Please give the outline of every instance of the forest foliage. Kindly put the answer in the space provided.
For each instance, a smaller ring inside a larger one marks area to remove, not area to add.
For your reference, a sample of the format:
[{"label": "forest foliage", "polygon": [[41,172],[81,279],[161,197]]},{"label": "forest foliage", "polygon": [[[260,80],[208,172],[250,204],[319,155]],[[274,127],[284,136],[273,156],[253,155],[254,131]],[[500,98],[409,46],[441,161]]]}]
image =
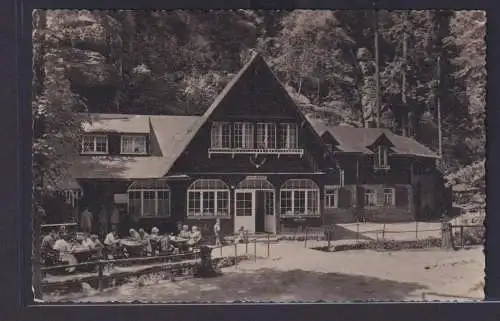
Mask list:
[{"label": "forest foliage", "polygon": [[152,114],[202,114],[225,85],[247,60],[252,50],[261,52],[274,71],[301,108],[306,112],[336,124],[341,123],[362,127],[374,126],[376,89],[375,81],[374,39],[375,22],[379,31],[381,98],[381,125],[416,139],[434,150],[438,151],[438,103],[440,107],[443,142],[441,169],[453,177],[449,182],[455,182],[462,172],[479,171],[478,175],[465,175],[461,181],[474,177],[473,186],[484,182],[485,134],[486,59],[485,34],[485,13],[480,11],[379,11],[375,20],[375,12],[370,10],[337,10],[254,11],[250,10],[203,11],[57,10],[35,10],[33,36],[34,79],[33,112],[35,123],[35,180],[41,194],[48,193],[64,171],[70,149],[62,148],[64,144],[77,148],[82,119],[77,118],[75,111]]}]

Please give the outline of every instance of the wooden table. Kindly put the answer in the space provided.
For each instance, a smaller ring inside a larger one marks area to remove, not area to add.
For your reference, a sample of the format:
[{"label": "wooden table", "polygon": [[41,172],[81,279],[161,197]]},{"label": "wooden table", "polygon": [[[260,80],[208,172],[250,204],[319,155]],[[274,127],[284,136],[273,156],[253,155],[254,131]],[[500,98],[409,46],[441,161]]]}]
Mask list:
[{"label": "wooden table", "polygon": [[120,241],[119,239],[119,244],[124,247],[131,256],[141,256],[143,252],[145,244],[142,242],[138,241],[134,239],[121,239]]}]

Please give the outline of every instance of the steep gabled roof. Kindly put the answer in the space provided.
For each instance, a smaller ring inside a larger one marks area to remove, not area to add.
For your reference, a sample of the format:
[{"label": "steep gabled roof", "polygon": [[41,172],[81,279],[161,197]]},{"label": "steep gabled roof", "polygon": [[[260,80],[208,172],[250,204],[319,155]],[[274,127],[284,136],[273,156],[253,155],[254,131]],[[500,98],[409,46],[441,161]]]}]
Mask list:
[{"label": "steep gabled roof", "polygon": [[335,126],[326,124],[324,121],[310,118],[310,121],[318,134],[322,135],[326,132],[330,133],[339,144],[337,147],[341,152],[354,153],[371,154],[373,153],[368,147],[372,146],[384,134],[393,145],[391,148],[395,154],[403,156],[403,155],[424,157],[433,158],[438,158],[437,154],[412,138],[402,136],[392,133],[389,129],[379,128],[358,128],[346,126]]},{"label": "steep gabled roof", "polygon": [[[254,66],[260,64],[265,68],[263,72],[269,72],[278,85],[278,90],[281,90],[290,103],[290,105],[294,107],[297,114],[311,130],[318,140],[321,141],[320,135],[315,131],[312,125],[302,111],[300,110],[281,83],[270,69],[269,66],[258,52],[254,52],[250,59],[228,84],[226,86],[216,98],[211,105],[199,119],[195,123],[190,130],[190,132],[186,137],[182,144],[179,144],[179,150],[187,147],[201,128],[210,118],[226,98],[236,85],[247,73],[252,71]],[[182,154],[181,150],[177,158]],[[166,175],[170,168],[165,173]],[[176,162],[174,161],[171,165]]]}]

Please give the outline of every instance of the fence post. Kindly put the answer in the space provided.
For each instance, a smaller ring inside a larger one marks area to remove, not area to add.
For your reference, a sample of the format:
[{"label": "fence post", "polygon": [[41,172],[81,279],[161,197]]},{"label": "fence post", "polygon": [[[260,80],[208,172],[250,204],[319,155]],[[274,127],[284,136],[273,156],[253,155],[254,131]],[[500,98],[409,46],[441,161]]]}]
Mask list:
[{"label": "fence post", "polygon": [[220,254],[222,258],[223,256],[223,248],[222,243],[221,241],[219,245],[220,247]]},{"label": "fence post", "polygon": [[238,243],[236,242],[234,243],[235,255],[235,266],[236,268],[238,261],[237,263],[238,259],[237,247]]},{"label": "fence post", "polygon": [[245,237],[245,246],[246,254],[248,254],[248,234],[246,234]]},{"label": "fence post", "polygon": [[460,237],[461,243],[460,241],[461,247],[462,249],[464,246],[464,227],[462,224],[460,227]]},{"label": "fence post", "polygon": [[418,221],[414,222],[416,223],[415,228],[416,226],[415,233],[416,239],[418,242],[418,229],[419,223]]},{"label": "fence post", "polygon": [[327,232],[328,250],[329,248],[330,250],[331,244],[331,228],[332,230],[331,226],[329,226]]},{"label": "fence post", "polygon": [[270,234],[268,234],[267,237],[267,257],[270,257]]},{"label": "fence post", "polygon": [[254,241],[254,262],[256,261],[257,255],[256,246],[257,248],[257,239],[255,236]]},{"label": "fence post", "polygon": [[359,241],[359,223],[356,223],[356,241]]},{"label": "fence post", "polygon": [[386,224],[383,224],[382,235],[382,242],[386,241],[385,240],[385,234]]},{"label": "fence post", "polygon": [[104,285],[103,274],[104,265],[102,261],[99,261],[98,266],[98,287],[99,291],[102,291],[104,289]]},{"label": "fence post", "polygon": [[452,224],[448,222],[442,222],[441,227],[441,246],[448,249],[453,248],[452,229]]},{"label": "fence post", "polygon": [[307,248],[307,244],[308,232],[308,227],[305,228],[304,239],[304,247]]}]

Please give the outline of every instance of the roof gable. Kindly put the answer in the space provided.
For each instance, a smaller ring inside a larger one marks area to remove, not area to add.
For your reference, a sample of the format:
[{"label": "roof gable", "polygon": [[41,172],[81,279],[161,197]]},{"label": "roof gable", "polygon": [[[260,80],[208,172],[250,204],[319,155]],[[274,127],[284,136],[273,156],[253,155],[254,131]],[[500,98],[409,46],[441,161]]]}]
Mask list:
[{"label": "roof gable", "polygon": [[[182,146],[182,151],[180,151],[173,162],[170,167],[174,165],[175,161],[179,158],[182,153],[189,145],[207,122],[211,120],[218,110],[228,98],[234,90],[237,90],[237,86],[253,73],[265,73],[277,87],[272,87],[277,91],[276,94],[280,94],[286,101],[286,106],[291,106],[296,117],[298,117],[299,125],[308,127],[309,131],[316,137],[319,144],[322,147],[320,135],[316,132],[307,118],[300,110],[281,83],[270,69],[268,65],[260,54],[255,52],[249,60],[230,82],[226,86],[216,98],[209,108],[205,112],[193,125]],[[168,173],[169,167],[166,172],[166,175]]]},{"label": "roof gable", "polygon": [[380,145],[386,146],[390,148],[392,148],[394,145],[390,139],[387,136],[385,132],[382,132],[375,140],[373,143],[368,146],[367,147],[371,149],[375,148]]}]

